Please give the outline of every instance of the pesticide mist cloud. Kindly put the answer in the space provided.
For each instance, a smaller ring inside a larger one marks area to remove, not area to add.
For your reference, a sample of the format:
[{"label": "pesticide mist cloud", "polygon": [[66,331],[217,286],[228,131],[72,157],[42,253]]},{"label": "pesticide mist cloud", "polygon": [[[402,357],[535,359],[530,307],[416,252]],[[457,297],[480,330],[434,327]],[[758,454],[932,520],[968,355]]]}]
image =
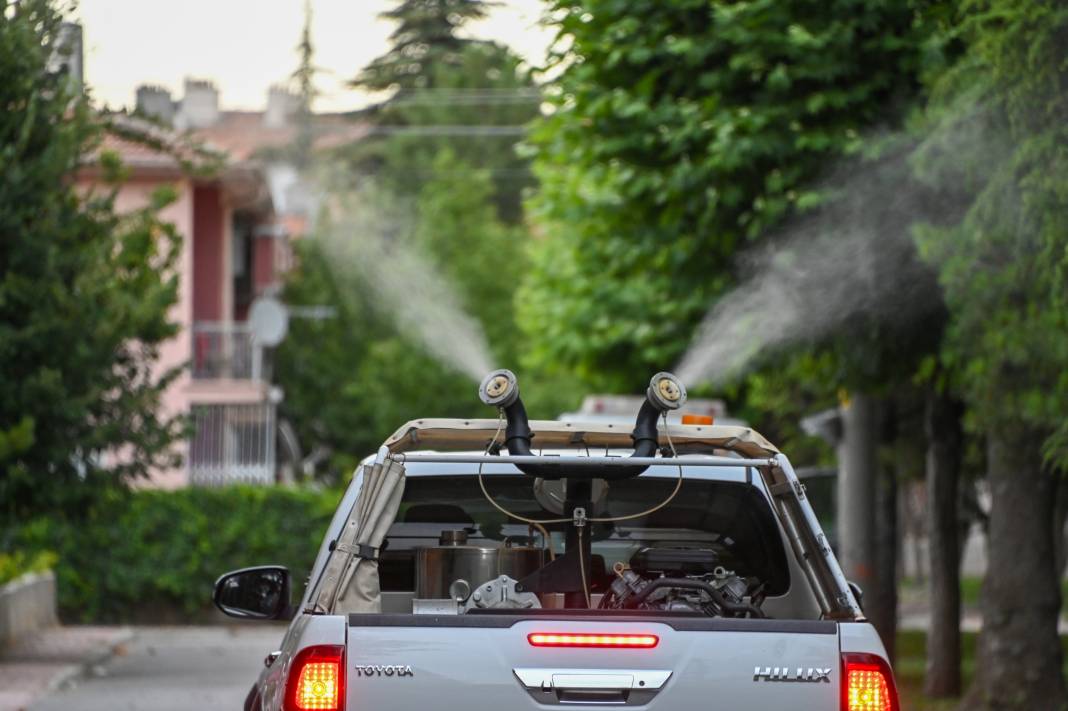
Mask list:
[{"label": "pesticide mist cloud", "polygon": [[928,273],[916,258],[910,227],[932,213],[930,194],[906,178],[908,150],[901,150],[874,163],[852,165],[831,176],[824,188],[836,196],[825,208],[785,229],[766,249],[747,254],[738,265],[741,273],[740,285],[717,301],[700,326],[694,340],[676,370],[684,382],[717,384],[744,373],[762,353],[793,342],[815,340],[858,314],[887,320],[910,319],[938,306],[938,294]]},{"label": "pesticide mist cloud", "polygon": [[320,227],[317,238],[331,262],[338,281],[360,280],[368,286],[376,309],[395,322],[399,332],[423,345],[427,352],[443,364],[467,375],[477,382],[493,368],[491,354],[487,340],[479,322],[465,312],[454,288],[432,264],[405,241],[411,222],[400,210],[385,203],[381,194],[351,193],[331,198],[332,214]]}]

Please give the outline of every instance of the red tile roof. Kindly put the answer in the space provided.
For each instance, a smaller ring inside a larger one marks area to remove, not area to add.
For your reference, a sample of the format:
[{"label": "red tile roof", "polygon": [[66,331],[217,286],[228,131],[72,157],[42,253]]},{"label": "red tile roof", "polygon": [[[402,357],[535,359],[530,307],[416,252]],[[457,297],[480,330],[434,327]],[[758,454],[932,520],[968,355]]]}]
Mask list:
[{"label": "red tile roof", "polygon": [[[264,112],[228,111],[221,113],[219,121],[215,125],[193,131],[192,135],[224,150],[235,160],[247,160],[263,149],[284,147],[296,140],[298,129],[292,124],[282,127],[271,127],[264,124]],[[360,139],[367,134],[368,128],[366,124],[358,123],[339,114],[319,114],[314,117],[315,140],[313,145],[317,149],[330,148]]]}]

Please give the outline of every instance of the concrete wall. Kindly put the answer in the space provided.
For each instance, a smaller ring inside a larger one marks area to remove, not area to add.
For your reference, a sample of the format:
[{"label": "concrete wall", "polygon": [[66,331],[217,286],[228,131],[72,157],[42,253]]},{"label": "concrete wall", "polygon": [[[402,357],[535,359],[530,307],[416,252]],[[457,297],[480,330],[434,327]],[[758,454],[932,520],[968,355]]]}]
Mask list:
[{"label": "concrete wall", "polygon": [[41,629],[57,625],[55,577],[51,570],[43,573],[33,573],[25,575],[7,584],[0,588],[0,646],[5,646],[25,635]]}]

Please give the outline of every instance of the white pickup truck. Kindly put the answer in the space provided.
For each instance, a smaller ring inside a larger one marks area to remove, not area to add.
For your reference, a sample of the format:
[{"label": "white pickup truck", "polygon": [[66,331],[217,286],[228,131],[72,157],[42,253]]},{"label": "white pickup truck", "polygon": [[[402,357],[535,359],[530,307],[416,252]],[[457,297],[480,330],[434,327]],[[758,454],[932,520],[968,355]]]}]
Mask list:
[{"label": "white pickup truck", "polygon": [[670,373],[654,375],[632,432],[615,425],[527,420],[514,374],[495,370],[482,383],[480,398],[499,410],[499,420],[417,420],[403,426],[358,470],[327,532],[300,603],[291,606],[289,573],[276,565],[228,572],[217,581],[213,600],[225,613],[244,618],[292,619],[278,650],[269,654],[244,707],[250,711],[336,711],[525,709],[631,707],[676,711],[706,708],[807,711],[899,711],[896,687],[883,646],[861,611],[856,590],[846,582],[787,458],[755,431],[743,427],[663,425],[664,414],[685,402],[685,389]]}]

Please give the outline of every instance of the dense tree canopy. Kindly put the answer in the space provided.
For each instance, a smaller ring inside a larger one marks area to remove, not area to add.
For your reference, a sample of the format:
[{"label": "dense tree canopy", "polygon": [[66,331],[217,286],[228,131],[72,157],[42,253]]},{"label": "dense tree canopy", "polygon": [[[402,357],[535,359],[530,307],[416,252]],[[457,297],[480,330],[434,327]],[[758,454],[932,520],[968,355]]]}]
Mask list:
[{"label": "dense tree canopy", "polygon": [[1023,426],[1044,433],[1050,457],[1068,464],[1068,424],[1062,420],[1068,405],[1068,280],[1066,189],[1068,185],[1068,93],[1062,68],[1068,59],[1068,11],[1055,3],[1037,2],[1015,11],[1013,2],[977,2],[965,26],[971,40],[971,51],[955,70],[941,79],[930,113],[936,127],[916,158],[920,177],[940,186],[952,185],[971,200],[959,222],[943,229],[925,229],[919,238],[926,258],[937,267],[953,317],[943,353],[961,374],[961,388],[970,401],[973,423],[980,429]]},{"label": "dense tree canopy", "polygon": [[521,323],[538,340],[530,362],[542,368],[573,369],[604,386],[634,388],[640,375],[676,361],[709,301],[734,282],[732,259],[742,245],[763,235],[787,215],[817,202],[808,182],[836,157],[860,146],[860,128],[894,121],[917,86],[929,32],[911,2],[874,3],[850,0],[819,3],[767,0],[742,4],[696,0],[558,0],[551,5],[560,18],[560,41],[553,61],[564,71],[556,82],[555,112],[540,123],[533,135],[540,189],[532,207],[540,234],[533,275],[521,295]]},{"label": "dense tree canopy", "polygon": [[[123,217],[115,215],[111,193],[77,194],[70,177],[98,142],[99,133],[84,98],[66,76],[48,70],[61,18],[47,0],[27,0],[14,6],[0,1],[0,149],[0,348],[0,501],[4,515],[21,515],[64,507],[76,511],[93,485],[125,481],[167,461],[176,426],[158,414],[159,396],[173,373],[157,378],[153,371],[160,345],[177,332],[166,316],[178,293],[172,267],[180,248],[176,233],[153,216],[171,197],[160,193],[146,209]],[[120,171],[107,154],[99,156],[114,176]]]}]

